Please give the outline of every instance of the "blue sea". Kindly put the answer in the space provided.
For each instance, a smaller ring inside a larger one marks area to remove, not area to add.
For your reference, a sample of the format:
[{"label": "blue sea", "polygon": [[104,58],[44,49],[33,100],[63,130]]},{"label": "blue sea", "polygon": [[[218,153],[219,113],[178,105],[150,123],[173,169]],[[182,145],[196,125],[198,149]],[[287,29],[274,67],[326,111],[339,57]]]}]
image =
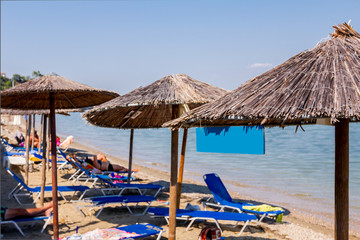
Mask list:
[{"label": "blue sea", "polygon": [[[228,189],[243,196],[281,205],[311,213],[318,212],[324,216],[333,216],[334,204],[334,127],[321,125],[304,125],[304,132],[299,128],[295,134],[295,127],[277,128],[265,128],[265,141],[266,155],[204,153],[196,152],[196,142],[195,129],[189,129],[186,153],[184,178],[189,178],[203,183],[202,177],[204,173],[216,172],[223,180]],[[57,132],[59,136],[73,135],[75,141],[97,149],[105,153],[125,159],[128,159],[130,130],[125,130],[95,127],[86,123],[79,113],[72,113],[70,117],[57,114]],[[170,138],[171,134],[169,129],[142,129],[134,131],[134,161],[140,164],[158,168],[165,171],[169,171],[170,155]],[[358,224],[360,217],[360,123],[350,123],[350,219]],[[179,135],[179,148],[181,148],[182,134],[182,129]]]}]

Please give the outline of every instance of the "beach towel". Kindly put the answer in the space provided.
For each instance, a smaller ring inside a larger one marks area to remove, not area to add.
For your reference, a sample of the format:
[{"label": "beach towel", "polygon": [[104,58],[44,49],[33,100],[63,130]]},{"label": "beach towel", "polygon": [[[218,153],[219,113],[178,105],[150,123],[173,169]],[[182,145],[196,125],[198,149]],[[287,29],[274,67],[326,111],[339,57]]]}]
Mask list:
[{"label": "beach towel", "polygon": [[68,136],[63,142],[58,145],[59,146],[62,148],[67,149],[67,148],[73,141],[73,136]]},{"label": "beach towel", "polygon": [[275,207],[265,204],[261,204],[263,205],[258,205],[244,206],[243,208],[247,210],[259,211],[262,212],[279,211],[285,211],[280,207]]},{"label": "beach towel", "polygon": [[[258,205],[244,206],[243,209],[257,211],[264,212],[281,211],[285,211],[280,207],[275,207],[265,204],[261,204],[263,205]],[[283,214],[278,214],[276,218],[276,222],[282,222],[282,220]]]},{"label": "beach towel", "polygon": [[131,237],[135,237],[140,235],[139,234],[133,233],[128,232],[114,228],[111,228],[107,229],[98,229],[88,232],[84,234],[75,234],[71,236],[63,238],[60,238],[60,240],[96,240],[100,239],[105,240],[119,240]]}]

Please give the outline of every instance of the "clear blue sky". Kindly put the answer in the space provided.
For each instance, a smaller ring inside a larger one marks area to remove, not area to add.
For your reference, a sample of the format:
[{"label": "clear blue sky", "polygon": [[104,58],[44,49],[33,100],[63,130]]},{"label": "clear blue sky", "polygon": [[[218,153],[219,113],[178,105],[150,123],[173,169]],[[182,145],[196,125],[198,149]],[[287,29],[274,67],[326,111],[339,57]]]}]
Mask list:
[{"label": "clear blue sky", "polygon": [[350,21],[356,31],[360,32],[360,1],[356,0],[333,1],[329,0],[276,1],[264,0],[232,1],[228,0],[208,1],[195,0],[183,1],[144,1],[23,1],[1,1],[1,71],[11,77],[14,73],[30,76],[33,70],[39,70],[44,74],[54,72],[69,79],[95,87],[115,91],[123,95],[139,86],[145,86],[169,74],[184,73],[196,79],[230,90],[234,89],[246,81],[268,70],[304,50],[313,48],[317,43],[333,32],[332,25]]}]

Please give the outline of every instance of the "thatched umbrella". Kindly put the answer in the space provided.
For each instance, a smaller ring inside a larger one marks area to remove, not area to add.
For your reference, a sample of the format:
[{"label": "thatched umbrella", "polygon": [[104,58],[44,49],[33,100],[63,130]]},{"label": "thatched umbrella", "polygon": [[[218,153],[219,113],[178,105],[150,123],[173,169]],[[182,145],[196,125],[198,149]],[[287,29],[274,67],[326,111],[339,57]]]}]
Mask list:
[{"label": "thatched umbrella", "polygon": [[117,93],[93,88],[67,79],[57,75],[46,75],[38,78],[1,92],[1,107],[5,108],[29,110],[40,109],[50,109],[51,141],[52,178],[52,193],[54,205],[53,215],[54,237],[57,240],[59,236],[58,221],[57,181],[56,144],[56,132],[55,109],[65,109],[82,108],[97,105],[110,100],[119,95]]},{"label": "thatched umbrella", "polygon": [[[138,88],[127,94],[114,99],[108,102],[98,106],[84,114],[83,117],[91,124],[103,127],[126,129],[131,129],[130,151],[129,164],[129,173],[131,170],[133,128],[160,128],[162,124],[172,119],[179,117],[187,109],[193,109],[205,103],[212,101],[225,94],[227,91],[193,79],[185,74],[176,74],[167,76],[145,87]],[[176,197],[176,191],[178,151],[178,130],[172,130],[171,159],[170,199],[170,220],[169,239],[175,239],[175,229]],[[183,147],[182,160],[186,150]],[[186,135],[184,130],[184,137]]]},{"label": "thatched umbrella", "polygon": [[335,31],[329,39],[319,44],[310,50],[299,53],[282,64],[263,74],[250,80],[235,90],[214,102],[202,106],[182,117],[164,125],[172,128],[196,126],[221,126],[244,125],[286,126],[291,125],[315,124],[320,121],[335,125],[335,235],[335,239],[348,239],[349,209],[348,189],[349,157],[349,122],[360,121],[360,35],[346,23],[334,27]]}]

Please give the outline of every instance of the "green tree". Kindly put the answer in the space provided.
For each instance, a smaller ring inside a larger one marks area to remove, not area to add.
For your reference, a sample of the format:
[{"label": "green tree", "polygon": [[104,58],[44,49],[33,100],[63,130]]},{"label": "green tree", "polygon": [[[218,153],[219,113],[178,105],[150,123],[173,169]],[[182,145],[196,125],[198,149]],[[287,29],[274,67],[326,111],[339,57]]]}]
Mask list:
[{"label": "green tree", "polygon": [[14,82],[18,83],[22,83],[22,76],[18,74],[13,74],[12,79]]},{"label": "green tree", "polygon": [[1,81],[1,90],[4,90],[8,88],[12,87],[12,83],[11,79],[3,76],[0,77]]},{"label": "green tree", "polygon": [[32,78],[29,76],[23,76],[19,74],[13,74],[12,78],[8,78],[3,76],[1,76],[1,90],[4,90],[12,87],[12,83],[14,80],[14,85],[20,84],[28,81],[28,80],[43,76],[44,75],[39,72],[41,71],[33,71],[32,76],[33,76]]},{"label": "green tree", "polygon": [[41,71],[33,71],[32,76],[34,77],[32,78],[37,78],[42,76],[44,75],[39,72]]}]

